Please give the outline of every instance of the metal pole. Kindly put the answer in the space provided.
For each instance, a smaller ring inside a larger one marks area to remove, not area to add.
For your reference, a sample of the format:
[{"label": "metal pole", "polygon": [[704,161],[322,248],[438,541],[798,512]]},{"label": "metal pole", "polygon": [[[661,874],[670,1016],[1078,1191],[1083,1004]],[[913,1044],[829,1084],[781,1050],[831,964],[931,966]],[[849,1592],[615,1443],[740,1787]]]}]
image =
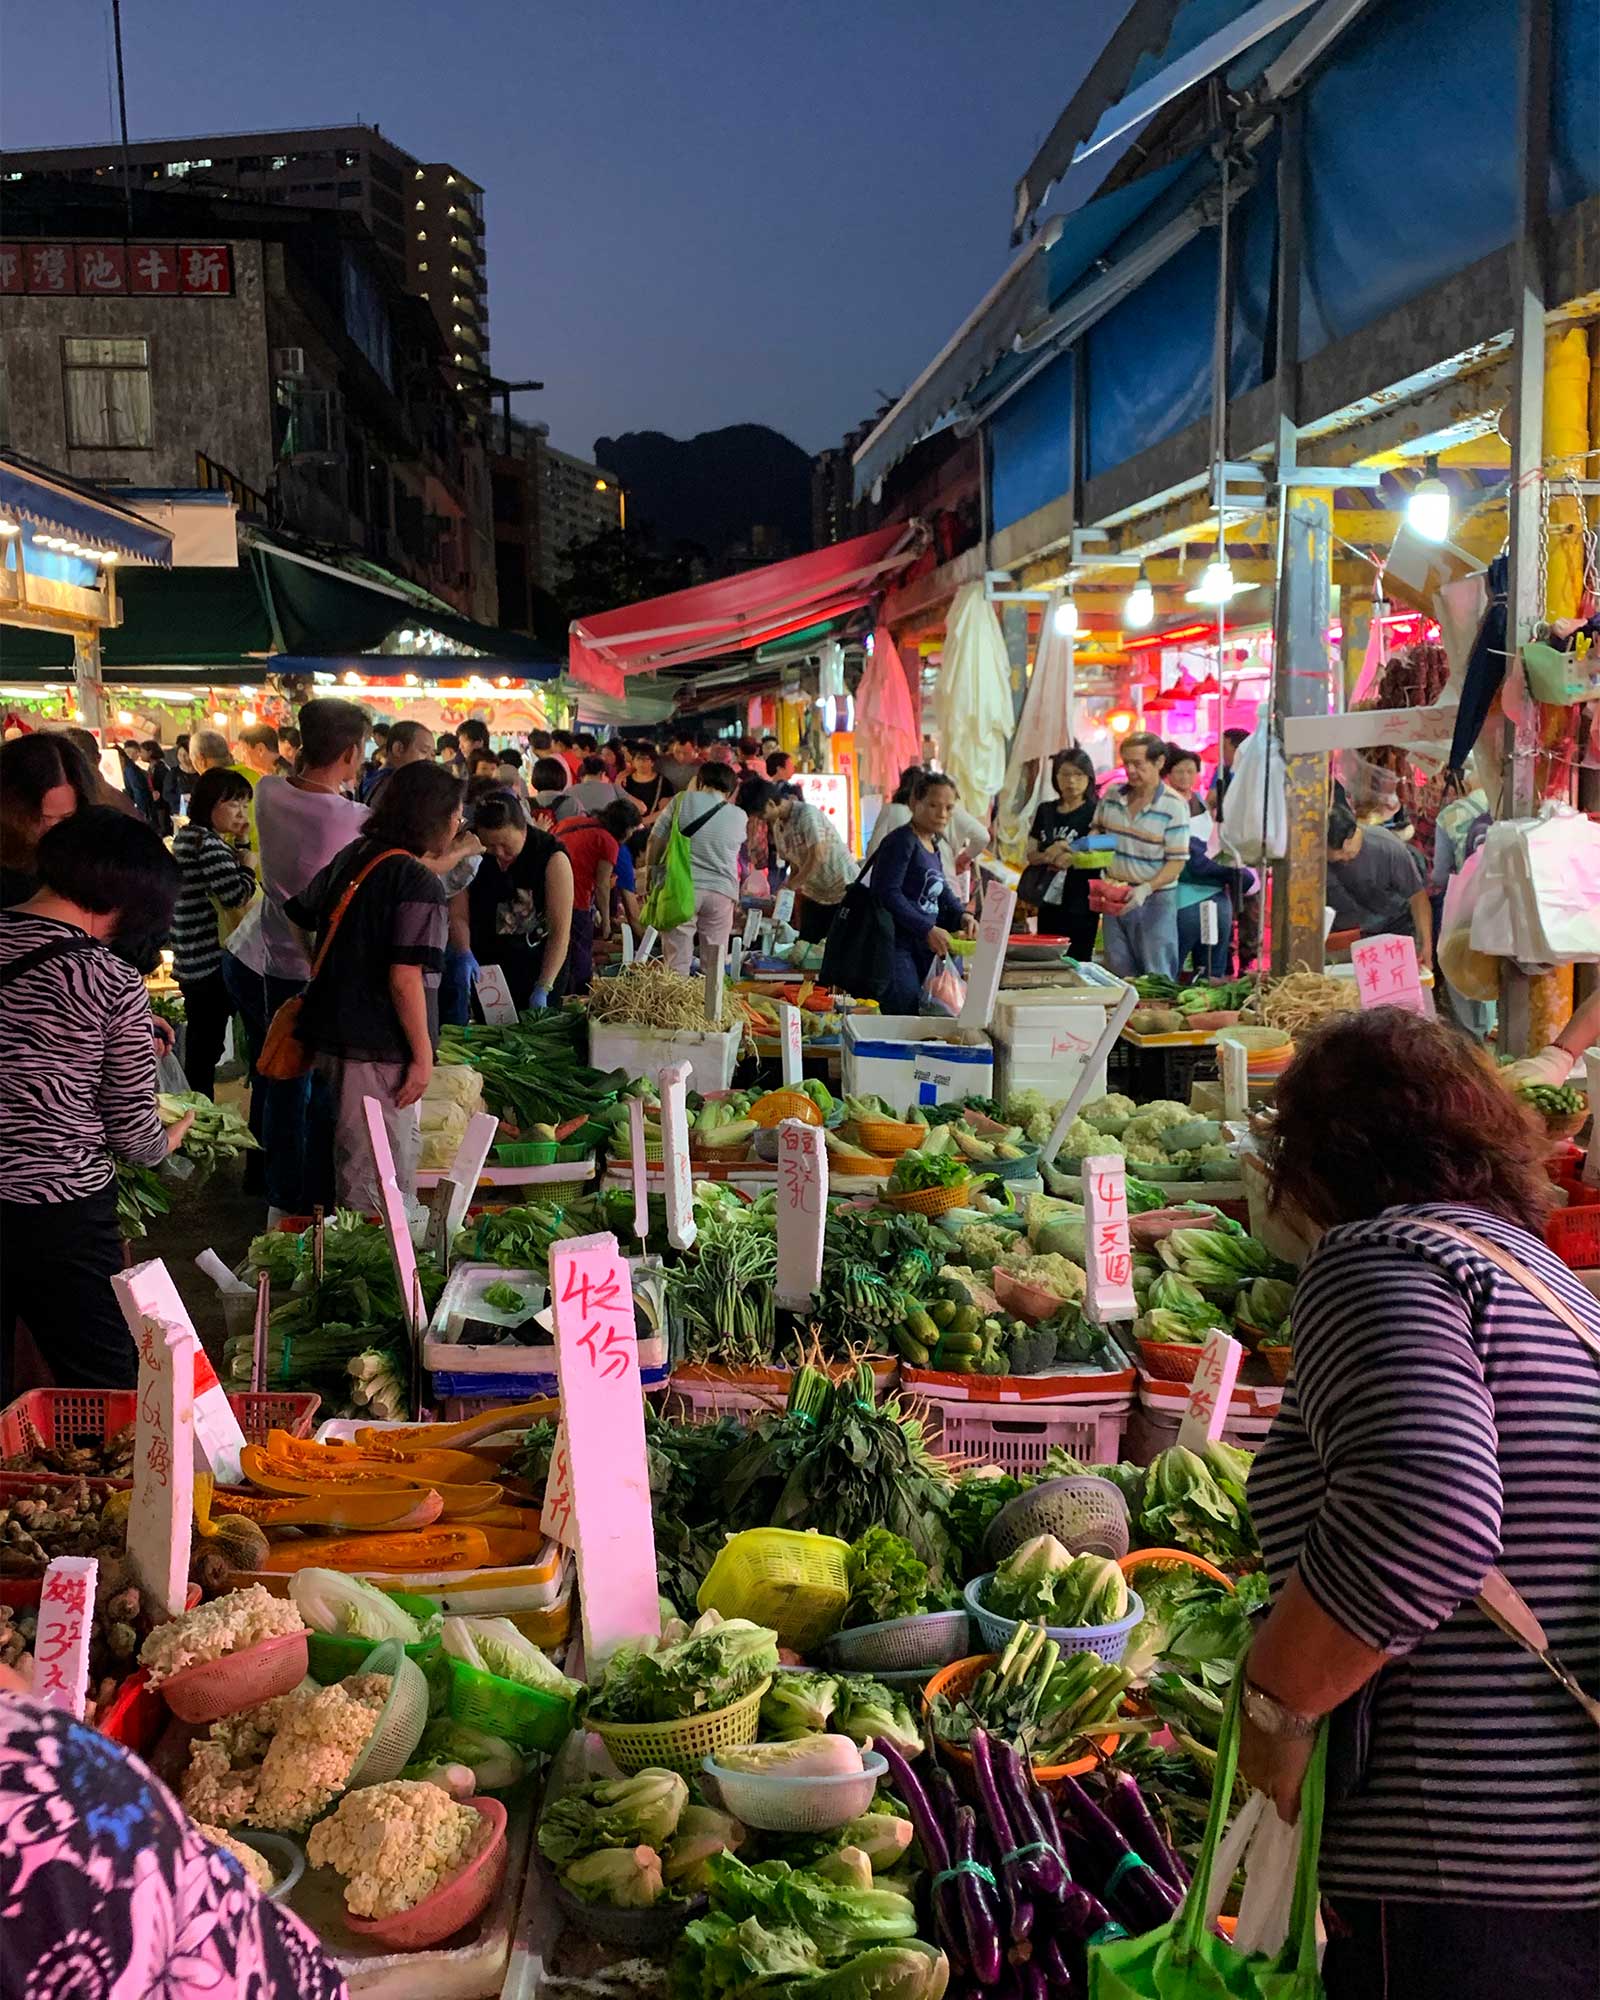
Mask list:
[{"label": "metal pole", "polygon": [[128,232],[131,237],[134,231],[131,168],[129,145],[121,16],[121,0],[112,0],[112,13],[117,95],[119,109],[122,181]]},{"label": "metal pole", "polygon": [[[1513,253],[1511,442],[1507,625],[1507,650],[1514,657],[1544,617],[1541,549],[1545,498],[1542,479],[1546,333],[1546,235],[1550,137],[1551,23],[1545,0],[1522,0],[1518,53],[1518,136],[1521,171],[1517,238]],[[1506,727],[1500,817],[1526,817],[1537,808],[1537,710],[1530,726],[1521,733],[1511,724]],[[1527,1052],[1531,1028],[1530,980],[1508,960],[1502,970],[1499,1033],[1500,1053],[1520,1056]]]}]

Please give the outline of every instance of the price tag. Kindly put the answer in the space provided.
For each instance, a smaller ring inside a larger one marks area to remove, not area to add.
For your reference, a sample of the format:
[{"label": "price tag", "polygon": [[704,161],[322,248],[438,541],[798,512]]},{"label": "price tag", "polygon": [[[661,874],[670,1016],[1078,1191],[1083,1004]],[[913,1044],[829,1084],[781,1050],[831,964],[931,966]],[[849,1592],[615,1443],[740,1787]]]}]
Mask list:
[{"label": "price tag", "polygon": [[634,1232],[642,1244],[648,1235],[648,1166],[645,1150],[645,1104],[643,1098],[635,1097],[629,1100],[630,1150],[631,1179],[634,1203]]},{"label": "price tag", "polygon": [[646,927],[640,940],[634,962],[643,962],[649,958],[659,940],[659,935],[655,927]]},{"label": "price tag", "polygon": [[1427,1016],[1432,1010],[1420,982],[1415,943],[1410,937],[1386,934],[1357,941],[1350,951],[1362,1009],[1393,1004]]},{"label": "price tag", "polygon": [[572,1500],[572,1483],[565,1413],[558,1423],[546,1485],[540,1509],[541,1532],[567,1548],[576,1549],[576,1537]]},{"label": "price tag", "polygon": [[193,1355],[197,1344],[192,1327],[145,1317],[137,1299],[139,1277],[150,1265],[112,1276],[126,1316],[137,1313],[134,1335],[140,1356],[133,1473],[133,1493],[127,1533],[128,1553],[142,1588],[166,1617],[181,1616],[186,1602],[191,1538],[194,1455]]},{"label": "price tag", "polygon": [[515,1024],[518,1011],[501,967],[492,965],[481,965],[474,983],[477,1001],[485,1023],[492,1025]]},{"label": "price tag", "polygon": [[978,943],[967,980],[966,995],[959,1016],[961,1026],[986,1028],[992,1017],[999,988],[1016,900],[1015,891],[994,883],[986,894],[979,928]]},{"label": "price tag", "polygon": [[[375,1171],[380,1215],[387,1237],[400,1298],[409,1315],[414,1343],[422,1335],[418,1302],[421,1297],[407,1205],[398,1185],[380,1101],[369,1096],[363,1100],[364,1115]],[[476,1186],[476,1174],[472,1175],[472,1185]]]},{"label": "price tag", "polygon": [[1248,1055],[1245,1046],[1223,1035],[1216,1042],[1217,1056],[1223,1091],[1224,1118],[1231,1122],[1245,1121],[1248,1116]]},{"label": "price tag", "polygon": [[1084,1159],[1082,1169],[1088,1255],[1085,1315],[1097,1324],[1134,1318],[1138,1311],[1132,1288],[1132,1259],[1127,1206],[1124,1162],[1120,1156],[1092,1156]]},{"label": "price tag", "polygon": [[798,1089],[802,1080],[802,1027],[799,1007],[784,1001],[778,1005],[783,1084],[788,1087]]},{"label": "price tag", "polygon": [[726,946],[720,940],[713,948],[704,966],[704,1009],[707,1022],[713,1026],[720,1022],[722,1009],[725,974]]},{"label": "price tag", "polygon": [[744,946],[742,940],[736,937],[732,940],[729,951],[728,977],[736,984],[741,980],[743,973]]},{"label": "price tag", "polygon": [[791,922],[795,903],[795,892],[789,887],[777,892],[774,900],[773,921],[775,926],[787,925]]},{"label": "price tag", "polygon": [[266,1390],[269,1354],[268,1324],[270,1313],[271,1273],[264,1269],[258,1273],[255,1311],[253,1319],[251,1385],[253,1393],[261,1394]]},{"label": "price tag", "polygon": [[1135,1007],[1138,996],[1132,986],[1126,986],[1116,1006],[1108,1011],[1100,1035],[1081,1065],[1069,1096],[1058,1114],[1041,1154],[1041,1161],[1047,1167],[1054,1163],[1065,1134],[1086,1098],[1125,1022]]},{"label": "price tag", "polygon": [[825,1141],[821,1128],[788,1118],[779,1127],[776,1300],[794,1310],[805,1306],[815,1293],[821,1276],[828,1182]]},{"label": "price tag", "polygon": [[747,912],[742,933],[742,942],[747,949],[756,941],[761,921],[760,912],[753,908]]},{"label": "price tag", "polygon": [[673,1248],[685,1251],[693,1245],[697,1233],[693,1215],[692,1175],[689,1154],[686,1094],[690,1065],[684,1062],[664,1068],[659,1075],[668,1237]]},{"label": "price tag", "polygon": [[660,1633],[657,1575],[634,1304],[630,1274],[614,1236],[605,1233],[556,1244],[550,1258],[558,1378],[560,1384],[582,1609],[585,1663],[593,1675],[622,1641]]},{"label": "price tag", "polygon": [[145,1323],[151,1320],[186,1331],[192,1343],[192,1366],[185,1378],[192,1383],[193,1437],[192,1463],[195,1470],[211,1472],[217,1483],[232,1485],[242,1481],[241,1456],[245,1441],[237,1419],[211,1363],[198,1340],[185,1304],[162,1260],[152,1260],[119,1273],[113,1281],[123,1314],[136,1345],[141,1345]]},{"label": "price tag", "polygon": [[635,957],[635,945],[631,926],[624,918],[619,931],[622,964],[626,966],[633,964]]},{"label": "price tag", "polygon": [[1231,1397],[1243,1356],[1242,1344],[1219,1329],[1209,1336],[1192,1382],[1186,1413],[1180,1425],[1177,1443],[1188,1450],[1201,1451],[1206,1443],[1219,1437],[1227,1421]]},{"label": "price tag", "polygon": [[448,1174],[452,1189],[446,1214],[446,1245],[451,1242],[463,1223],[499,1126],[499,1120],[487,1112],[478,1112],[471,1117]]},{"label": "price tag", "polygon": [[31,1694],[40,1703],[60,1709],[79,1722],[84,1718],[89,1678],[89,1648],[99,1567],[96,1558],[61,1557],[49,1563],[41,1586],[34,1654],[35,1670]]}]

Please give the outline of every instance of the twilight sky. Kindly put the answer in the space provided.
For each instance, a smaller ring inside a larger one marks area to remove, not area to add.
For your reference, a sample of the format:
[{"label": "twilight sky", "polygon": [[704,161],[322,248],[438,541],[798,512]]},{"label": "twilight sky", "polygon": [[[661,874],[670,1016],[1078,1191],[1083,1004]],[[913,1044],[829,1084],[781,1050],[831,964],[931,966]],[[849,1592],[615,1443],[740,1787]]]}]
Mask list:
[{"label": "twilight sky", "polygon": [[[595,436],[651,427],[682,436],[732,421],[765,421],[816,451],[908,384],[1006,264],[1011,187],[1123,10],[1110,0],[808,0],[801,6],[769,0],[281,0],[247,8],[197,0],[123,0],[130,137],[144,138],[364,120],[419,157],[455,163],[485,186],[492,364],[499,375],[543,378],[546,394],[521,398],[522,415],[548,419],[555,444],[587,455]],[[99,142],[114,135],[108,0],[0,4],[0,144],[17,147]]]}]

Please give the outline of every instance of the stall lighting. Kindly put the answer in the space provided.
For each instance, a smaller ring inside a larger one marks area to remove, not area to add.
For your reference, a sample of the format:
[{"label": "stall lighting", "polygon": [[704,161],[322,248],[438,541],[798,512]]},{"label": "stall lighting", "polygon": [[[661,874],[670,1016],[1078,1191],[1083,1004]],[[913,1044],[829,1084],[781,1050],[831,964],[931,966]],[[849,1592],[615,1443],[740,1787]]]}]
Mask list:
[{"label": "stall lighting", "polygon": [[103,567],[109,567],[115,565],[120,559],[117,552],[108,550],[100,553],[98,559]]},{"label": "stall lighting", "polygon": [[124,708],[117,710],[116,717],[118,724],[124,726],[132,725],[133,717],[131,711]]},{"label": "stall lighting", "polygon": [[1137,581],[1126,598],[1123,609],[1123,619],[1126,626],[1135,630],[1144,630],[1153,623],[1156,609],[1153,589],[1146,568],[1141,565]]},{"label": "stall lighting", "polygon": [[407,673],[404,677],[404,681],[405,685],[413,687],[419,685],[419,677],[414,673]]},{"label": "stall lighting", "polygon": [[1107,728],[1113,736],[1119,736],[1131,730],[1135,720],[1133,713],[1120,709],[1109,713],[1106,718]]},{"label": "stall lighting", "polygon": [[221,710],[212,712],[211,719],[213,726],[219,729],[225,728],[228,720],[226,712]]},{"label": "stall lighting", "polygon": [[342,677],[344,684],[348,686],[358,686],[361,682],[361,676],[354,670],[346,670]]},{"label": "stall lighting", "polygon": [[1077,634],[1080,627],[1079,610],[1070,592],[1063,595],[1053,611],[1053,630],[1058,637],[1069,638]]},{"label": "stall lighting", "polygon": [[241,720],[242,726],[247,728],[255,725],[258,719],[257,712],[248,708],[242,711]]},{"label": "stall lighting", "polygon": [[20,531],[20,525],[8,519],[0,519],[0,538],[8,538],[16,536]]},{"label": "stall lighting", "polygon": [[1422,539],[1441,544],[1448,536],[1451,523],[1451,497],[1449,489],[1439,477],[1437,459],[1430,456],[1425,462],[1425,477],[1409,494],[1406,504],[1406,520],[1412,531]]},{"label": "stall lighting", "polygon": [[1189,600],[1205,604],[1221,606],[1230,602],[1236,590],[1234,575],[1224,553],[1208,562],[1195,589],[1185,595]]}]

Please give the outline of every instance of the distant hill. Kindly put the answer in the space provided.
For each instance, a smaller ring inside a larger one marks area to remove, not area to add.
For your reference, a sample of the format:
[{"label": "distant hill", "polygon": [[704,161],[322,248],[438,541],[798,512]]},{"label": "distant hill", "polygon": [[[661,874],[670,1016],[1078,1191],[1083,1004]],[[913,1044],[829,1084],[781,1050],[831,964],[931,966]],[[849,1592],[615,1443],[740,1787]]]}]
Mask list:
[{"label": "distant hill", "polygon": [[741,423],[681,440],[654,431],[599,438],[594,447],[595,462],[616,474],[627,490],[629,521],[653,526],[657,543],[666,548],[683,541],[701,546],[717,568],[734,558],[770,560],[810,548],[810,456],[790,439],[764,425]]}]

